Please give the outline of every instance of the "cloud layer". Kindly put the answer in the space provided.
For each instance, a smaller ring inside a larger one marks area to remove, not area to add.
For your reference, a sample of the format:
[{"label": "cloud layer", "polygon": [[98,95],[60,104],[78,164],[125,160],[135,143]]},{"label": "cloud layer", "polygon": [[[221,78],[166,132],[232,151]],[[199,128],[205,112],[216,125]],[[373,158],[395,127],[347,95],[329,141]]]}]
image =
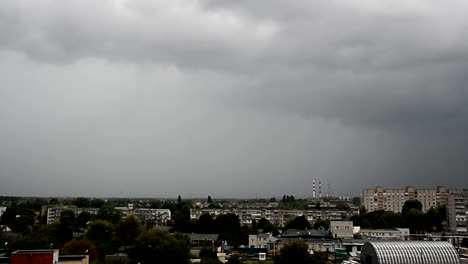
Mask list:
[{"label": "cloud layer", "polygon": [[110,0],[97,3],[93,1],[13,1],[0,3],[0,119],[3,128],[0,139],[0,193],[21,195],[158,196],[207,196],[231,197],[278,196],[287,193],[310,197],[313,179],[329,183],[333,193],[357,195],[361,188],[382,185],[392,187],[411,185],[418,187],[467,187],[468,95],[467,81],[468,63],[466,3],[459,1],[327,1],[319,2],[297,1],[290,3],[279,1],[140,1]]}]

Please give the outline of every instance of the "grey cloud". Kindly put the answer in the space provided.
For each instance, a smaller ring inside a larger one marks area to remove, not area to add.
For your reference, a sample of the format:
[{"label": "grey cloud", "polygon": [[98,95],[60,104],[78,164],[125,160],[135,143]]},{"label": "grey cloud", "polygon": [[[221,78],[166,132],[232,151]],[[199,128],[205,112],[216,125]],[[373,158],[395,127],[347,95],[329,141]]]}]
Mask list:
[{"label": "grey cloud", "polygon": [[[225,196],[273,195],[285,193],[310,194],[309,185],[313,178],[330,182],[337,192],[357,194],[359,188],[377,185],[446,185],[451,186],[466,185],[466,152],[468,121],[467,61],[465,3],[457,1],[439,2],[328,1],[320,2],[296,1],[109,1],[1,2],[0,7],[0,73],[3,77],[0,89],[0,120],[8,129],[2,132],[0,163],[4,182],[9,182],[15,192],[46,193],[52,191],[42,181],[57,182],[57,186],[66,186],[67,182],[85,187],[87,181],[97,181],[86,190],[89,195],[119,195],[120,190],[150,196],[157,193],[163,196],[213,194]],[[19,182],[35,182],[25,191]]]}]

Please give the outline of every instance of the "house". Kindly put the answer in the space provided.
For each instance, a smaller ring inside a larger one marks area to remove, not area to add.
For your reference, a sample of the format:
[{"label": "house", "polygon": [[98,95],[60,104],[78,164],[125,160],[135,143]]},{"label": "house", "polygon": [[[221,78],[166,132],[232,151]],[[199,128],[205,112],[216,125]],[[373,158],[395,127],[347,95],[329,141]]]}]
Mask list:
[{"label": "house", "polygon": [[269,248],[269,244],[274,243],[277,239],[272,236],[271,233],[262,233],[264,234],[250,235],[249,236],[249,248]]}]

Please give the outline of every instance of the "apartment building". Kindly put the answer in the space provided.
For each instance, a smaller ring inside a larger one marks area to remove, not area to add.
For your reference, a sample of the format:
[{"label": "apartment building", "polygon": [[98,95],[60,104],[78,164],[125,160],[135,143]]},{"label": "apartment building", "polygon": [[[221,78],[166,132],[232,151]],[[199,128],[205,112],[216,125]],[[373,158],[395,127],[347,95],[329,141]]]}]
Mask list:
[{"label": "apartment building", "polygon": [[364,189],[362,192],[362,199],[364,207],[369,211],[375,211],[380,210],[391,211],[399,213],[402,211],[403,206],[406,201],[416,199],[422,203],[422,211],[425,212],[431,208],[435,208],[439,206],[443,206],[447,204],[447,198],[449,193],[454,192],[458,192],[459,190],[448,189],[444,187],[438,187],[434,189],[417,189],[412,187],[408,187],[401,189],[387,189],[382,187],[378,187],[373,189]]},{"label": "apartment building", "polygon": [[358,211],[349,211],[333,209],[321,210],[316,209],[304,210],[294,210],[272,209],[216,209],[199,208],[191,210],[190,215],[191,220],[198,220],[202,214],[209,214],[214,218],[221,214],[227,214],[231,213],[237,215],[242,226],[244,224],[251,225],[254,219],[257,223],[261,218],[265,218],[273,224],[279,227],[283,227],[287,222],[299,216],[305,216],[308,221],[312,223],[318,220],[327,220],[340,221],[349,219],[353,215],[358,213]]},{"label": "apartment building", "polygon": [[[140,208],[135,208],[132,206],[125,207],[115,207],[115,209],[120,211],[122,218],[124,218],[130,215],[134,215],[143,223],[150,223],[160,225],[166,225],[171,218],[171,213],[169,209]],[[63,211],[70,210],[77,216],[82,212],[89,212],[90,214],[97,215],[99,211],[99,208],[78,208],[74,206],[56,206],[47,208],[47,224],[48,224],[60,221],[60,216]]]},{"label": "apartment building", "polygon": [[468,224],[467,220],[468,214],[468,188],[459,192],[453,192],[448,195],[447,210],[447,217],[449,228],[451,232],[468,232]]}]

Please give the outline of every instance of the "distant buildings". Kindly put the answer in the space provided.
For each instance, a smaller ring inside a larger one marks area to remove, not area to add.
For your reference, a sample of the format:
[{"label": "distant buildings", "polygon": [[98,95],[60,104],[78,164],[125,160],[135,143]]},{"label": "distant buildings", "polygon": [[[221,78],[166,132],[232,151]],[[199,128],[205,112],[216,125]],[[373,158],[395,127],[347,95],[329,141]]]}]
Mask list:
[{"label": "distant buildings", "polygon": [[340,248],[342,246],[341,239],[333,238],[329,230],[288,230],[279,236],[273,236],[269,233],[253,235],[249,235],[249,248],[262,249],[268,250],[269,254],[274,255],[278,254],[283,246],[293,241],[300,240],[307,244],[310,251],[323,251],[334,252],[336,248]]},{"label": "distant buildings", "polygon": [[319,210],[321,209],[298,210],[272,209],[219,209],[197,208],[191,210],[190,216],[191,220],[197,220],[203,214],[210,214],[214,219],[219,215],[232,213],[239,217],[241,225],[245,224],[250,225],[254,220],[258,222],[261,218],[265,218],[273,224],[279,227],[283,227],[288,221],[300,216],[304,216],[309,222],[313,222],[317,220],[323,220],[340,221],[349,219],[353,215],[357,215],[359,210],[350,210],[350,211],[334,209],[327,209]]},{"label": "distant buildings", "polygon": [[[120,211],[123,219],[124,218],[130,215],[134,215],[143,223],[150,223],[160,225],[166,225],[171,218],[171,213],[169,209],[140,208],[134,208],[132,205],[127,207],[116,207],[115,209]],[[100,208],[78,208],[74,206],[55,206],[47,208],[47,224],[59,221],[61,213],[67,210],[71,210],[77,216],[83,212],[87,212],[94,215],[98,214]]]},{"label": "distant buildings", "polygon": [[409,200],[417,200],[421,202],[423,212],[427,212],[431,208],[436,208],[440,206],[446,206],[448,224],[450,232],[468,232],[468,189],[449,189],[442,187],[438,187],[434,189],[418,189],[411,187],[407,187],[403,189],[387,189],[382,187],[378,187],[373,189],[364,189],[362,192],[363,206],[369,211],[375,211],[380,210],[391,211],[401,213],[404,203]]},{"label": "distant buildings", "polygon": [[362,202],[367,211],[375,211],[380,210],[391,211],[401,213],[403,206],[406,201],[416,199],[422,203],[422,211],[425,212],[431,208],[435,208],[439,206],[443,206],[447,204],[447,198],[449,193],[454,192],[458,192],[459,190],[448,189],[443,187],[438,187],[434,189],[418,189],[411,187],[407,187],[403,189],[387,189],[382,187],[378,187],[373,189],[364,189],[362,192]]}]

